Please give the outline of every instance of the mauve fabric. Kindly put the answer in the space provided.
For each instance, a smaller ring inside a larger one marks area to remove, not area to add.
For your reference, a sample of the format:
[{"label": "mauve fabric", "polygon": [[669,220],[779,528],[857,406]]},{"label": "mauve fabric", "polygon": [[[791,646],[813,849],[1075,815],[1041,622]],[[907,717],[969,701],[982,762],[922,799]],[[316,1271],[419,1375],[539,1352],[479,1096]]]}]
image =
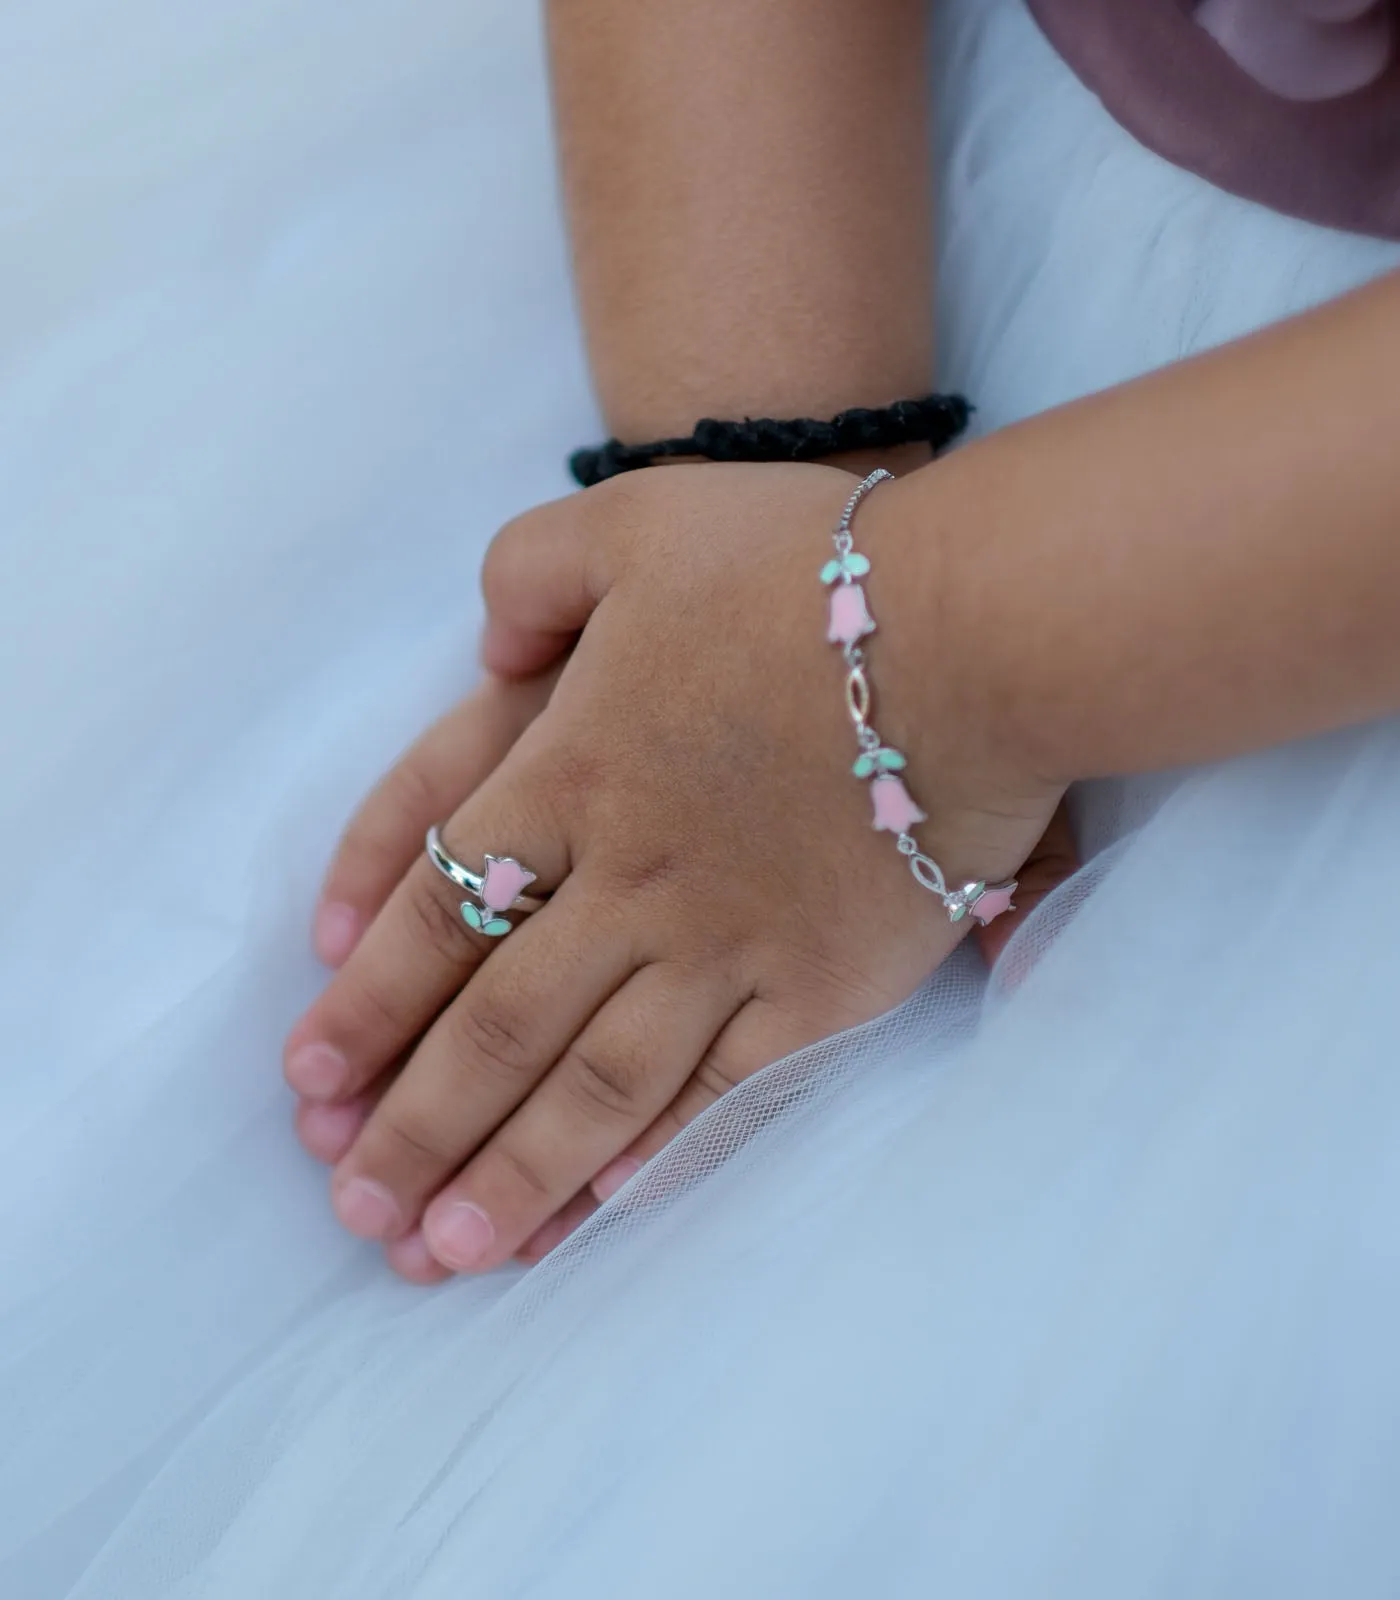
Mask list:
[{"label": "mauve fabric", "polygon": [[1400,61],[1393,55],[1374,82],[1352,92],[1322,99],[1293,99],[1261,84],[1199,24],[1193,0],[1027,0],[1033,15],[1050,41],[1116,119],[1148,147],[1227,190],[1296,216],[1358,233],[1400,239]]}]

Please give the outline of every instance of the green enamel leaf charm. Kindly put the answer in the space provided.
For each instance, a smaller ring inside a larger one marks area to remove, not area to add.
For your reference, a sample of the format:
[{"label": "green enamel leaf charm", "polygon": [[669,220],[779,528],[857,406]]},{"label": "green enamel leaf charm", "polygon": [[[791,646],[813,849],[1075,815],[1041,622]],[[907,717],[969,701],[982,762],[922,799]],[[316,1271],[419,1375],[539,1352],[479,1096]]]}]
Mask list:
[{"label": "green enamel leaf charm", "polygon": [[875,757],[869,753],[862,753],[856,760],[853,766],[853,774],[859,779],[869,778],[875,770]]},{"label": "green enamel leaf charm", "polygon": [[949,910],[949,919],[951,923],[956,923],[962,920],[967,914],[967,906],[960,903]]},{"label": "green enamel leaf charm", "polygon": [[465,922],[474,930],[491,937],[499,937],[511,931],[512,924],[503,917],[485,914],[473,902],[461,902],[460,910]]},{"label": "green enamel leaf charm", "polygon": [[830,560],[823,567],[821,573],[821,582],[829,586],[842,579],[848,581],[861,578],[870,572],[871,564],[868,558],[857,552],[852,551]]},{"label": "green enamel leaf charm", "polygon": [[889,772],[896,772],[904,770],[907,765],[907,761],[903,754],[891,748],[882,748],[876,755],[875,759],[882,770]]}]

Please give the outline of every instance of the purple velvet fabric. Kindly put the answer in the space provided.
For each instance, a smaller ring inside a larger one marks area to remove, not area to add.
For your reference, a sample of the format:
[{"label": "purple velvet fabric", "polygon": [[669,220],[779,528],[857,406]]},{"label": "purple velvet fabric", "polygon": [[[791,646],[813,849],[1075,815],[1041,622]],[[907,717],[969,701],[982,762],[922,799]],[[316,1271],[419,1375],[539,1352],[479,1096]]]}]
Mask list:
[{"label": "purple velvet fabric", "polygon": [[1400,54],[1395,47],[1397,17],[1390,0],[1149,0],[1027,0],[1047,37],[1113,116],[1146,145],[1219,186],[1293,215],[1356,232],[1400,239]]}]

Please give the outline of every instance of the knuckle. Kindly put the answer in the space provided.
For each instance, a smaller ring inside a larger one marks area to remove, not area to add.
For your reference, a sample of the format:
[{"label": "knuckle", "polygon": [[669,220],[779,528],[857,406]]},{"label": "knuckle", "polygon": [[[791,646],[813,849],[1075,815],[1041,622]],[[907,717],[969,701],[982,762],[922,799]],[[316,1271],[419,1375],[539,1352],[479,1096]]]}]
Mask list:
[{"label": "knuckle", "polygon": [[500,525],[487,547],[481,571],[483,586],[488,585],[508,569],[518,545],[527,537],[539,513],[539,507],[531,507],[511,517]]},{"label": "knuckle", "polygon": [[392,878],[401,870],[404,851],[389,829],[366,817],[358,822],[345,834],[329,879],[331,883],[354,882],[362,885],[365,880],[390,880],[386,887],[392,887]]},{"label": "knuckle", "polygon": [[493,538],[486,551],[480,573],[481,591],[489,611],[496,612],[504,606],[511,591],[511,578],[515,561],[516,546],[518,542],[517,520],[504,525]]},{"label": "knuckle", "polygon": [[389,773],[350,824],[343,836],[331,876],[378,879],[399,877],[412,856],[406,847],[405,827],[431,821],[434,798],[431,782],[419,763],[408,756]]},{"label": "knuckle", "polygon": [[681,870],[681,858],[677,851],[667,846],[658,846],[622,857],[610,863],[611,874],[620,889],[629,895],[662,889],[674,882]]},{"label": "knuckle", "polygon": [[545,519],[563,514],[578,517],[578,502],[584,497],[572,497],[567,501],[556,504],[533,507],[512,518],[501,526],[489,544],[481,567],[480,580],[482,593],[489,609],[509,611],[522,590],[522,585],[529,587],[534,576],[531,554],[537,543],[535,536],[545,525]]},{"label": "knuckle", "polygon": [[736,1069],[733,1064],[725,1061],[717,1054],[712,1052],[702,1059],[693,1075],[693,1083],[709,1103],[717,1100],[737,1086],[747,1074]]},{"label": "knuckle", "polygon": [[413,1024],[402,998],[392,987],[383,987],[378,976],[365,975],[352,987],[347,985],[343,997],[345,1009],[349,1014],[349,1033],[354,1036],[364,1035],[372,1038],[397,1037]]},{"label": "knuckle", "polygon": [[448,904],[442,892],[423,878],[409,890],[406,899],[405,914],[411,935],[418,944],[435,956],[456,962],[462,953],[462,940],[466,932],[455,906]]},{"label": "knuckle", "polygon": [[627,1115],[635,1109],[641,1084],[636,1070],[620,1059],[575,1046],[569,1050],[562,1063],[563,1080],[577,1106],[591,1115],[601,1114],[610,1119]]},{"label": "knuckle", "polygon": [[405,1166],[438,1170],[454,1163],[460,1154],[446,1127],[419,1109],[386,1109],[381,1115],[375,1151],[370,1160],[378,1159],[386,1167],[399,1170]]},{"label": "knuckle", "polygon": [[392,815],[395,821],[424,818],[431,820],[435,798],[432,784],[426,772],[416,759],[410,756],[400,761],[385,778],[381,794],[384,810]]},{"label": "knuckle", "polygon": [[532,1197],[552,1202],[555,1187],[532,1158],[504,1143],[500,1143],[494,1149],[493,1154],[503,1170],[503,1174],[514,1186],[527,1191]]},{"label": "knuckle", "polygon": [[609,775],[607,766],[594,747],[572,740],[558,744],[551,755],[552,783],[568,805],[578,805],[604,787]]},{"label": "knuckle", "polygon": [[526,1029],[514,1011],[489,1000],[469,1003],[465,1000],[449,1012],[453,1055],[463,1068],[478,1074],[484,1070],[488,1076],[509,1083],[516,1083],[533,1065],[533,1055]]}]

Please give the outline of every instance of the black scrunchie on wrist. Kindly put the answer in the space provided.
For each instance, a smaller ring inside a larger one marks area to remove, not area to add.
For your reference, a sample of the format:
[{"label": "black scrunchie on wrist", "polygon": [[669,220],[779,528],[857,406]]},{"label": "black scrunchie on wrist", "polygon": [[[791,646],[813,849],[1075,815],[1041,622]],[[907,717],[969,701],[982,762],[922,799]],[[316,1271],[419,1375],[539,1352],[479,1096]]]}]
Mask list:
[{"label": "black scrunchie on wrist", "polygon": [[614,438],[597,447],[580,449],[569,457],[569,470],[580,485],[587,488],[611,477],[667,459],[693,457],[725,462],[813,461],[848,452],[891,449],[908,443],[927,442],[935,453],[956,438],[966,427],[972,408],[964,397],[954,394],[934,394],[876,409],[851,408],[826,421],[815,419],[746,419],[736,422],[702,418],[691,435],[629,446]]}]

